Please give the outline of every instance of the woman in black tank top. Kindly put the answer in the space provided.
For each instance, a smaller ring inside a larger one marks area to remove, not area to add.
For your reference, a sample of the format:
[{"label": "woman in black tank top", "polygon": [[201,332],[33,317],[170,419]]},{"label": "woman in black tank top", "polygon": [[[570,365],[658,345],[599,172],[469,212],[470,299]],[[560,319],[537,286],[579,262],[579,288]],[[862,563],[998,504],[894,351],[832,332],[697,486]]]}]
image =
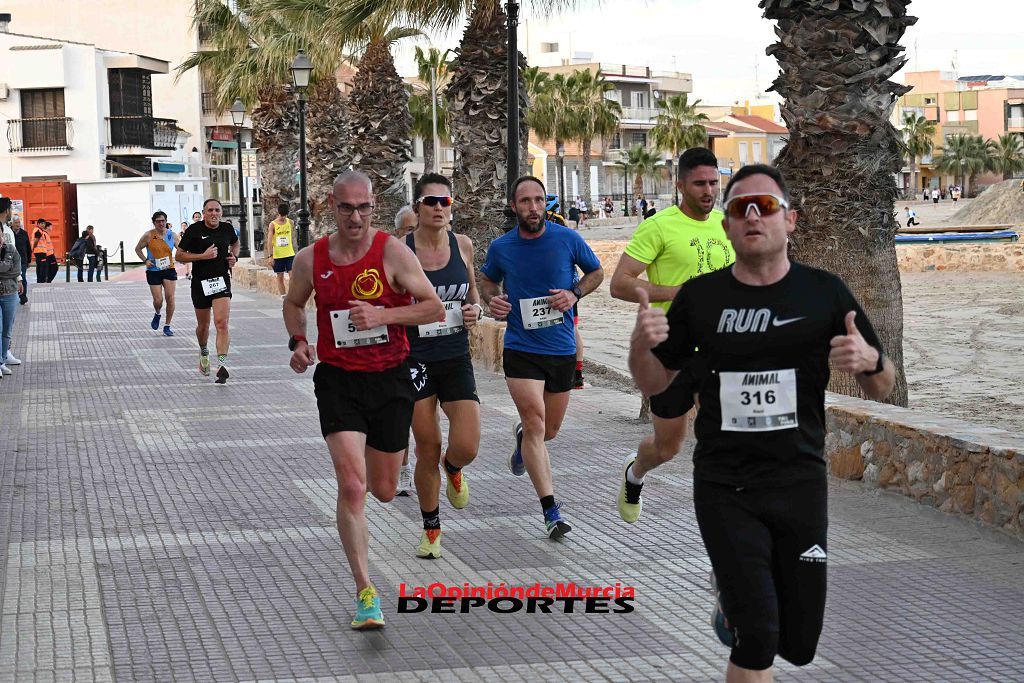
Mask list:
[{"label": "woman in black tank top", "polygon": [[[415,482],[423,519],[423,529],[416,554],[420,558],[435,559],[441,556],[441,529],[439,507],[440,472],[442,467],[447,479],[446,495],[453,508],[462,509],[469,503],[469,487],[462,469],[475,459],[479,447],[480,431],[479,401],[469,354],[469,332],[481,315],[472,262],[473,248],[469,238],[450,232],[452,198],[450,180],[438,174],[426,174],[418,180],[414,192],[417,229],[406,236],[405,242],[416,255],[445,307],[445,321],[408,328],[410,347],[409,365],[416,396],[412,426],[417,456]],[[439,405],[449,419],[448,446],[442,457],[441,448],[442,438],[437,411]]]}]

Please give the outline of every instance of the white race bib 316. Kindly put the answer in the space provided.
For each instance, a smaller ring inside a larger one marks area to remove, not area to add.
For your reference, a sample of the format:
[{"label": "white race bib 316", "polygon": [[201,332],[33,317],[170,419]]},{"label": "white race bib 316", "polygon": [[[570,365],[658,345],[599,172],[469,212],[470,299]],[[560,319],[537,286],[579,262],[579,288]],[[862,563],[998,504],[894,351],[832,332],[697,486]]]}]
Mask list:
[{"label": "white race bib 316", "polygon": [[537,298],[527,298],[519,300],[520,309],[524,328],[528,330],[533,330],[564,323],[563,313],[554,308],[550,303],[549,297],[539,297]]},{"label": "white race bib 316", "polygon": [[757,432],[796,428],[798,424],[796,375],[794,369],[742,372],[719,372],[722,431]]},{"label": "white race bib 316", "polygon": [[455,300],[442,302],[445,310],[445,321],[431,323],[418,326],[418,330],[419,336],[423,338],[444,336],[454,334],[464,329],[464,320],[461,308],[462,302]]},{"label": "white race bib 316", "polygon": [[[351,309],[347,310],[331,311],[331,321],[336,347],[343,348],[373,345],[387,342],[389,338],[386,324],[365,330],[358,330],[350,318]],[[384,308],[379,306],[375,308]]]}]

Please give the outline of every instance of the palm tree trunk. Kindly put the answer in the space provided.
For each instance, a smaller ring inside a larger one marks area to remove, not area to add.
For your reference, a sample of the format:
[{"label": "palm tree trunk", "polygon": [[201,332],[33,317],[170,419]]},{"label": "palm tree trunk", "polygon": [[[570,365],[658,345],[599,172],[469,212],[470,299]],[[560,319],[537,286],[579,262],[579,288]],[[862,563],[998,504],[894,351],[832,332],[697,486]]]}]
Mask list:
[{"label": "palm tree trunk", "polygon": [[581,183],[580,194],[584,199],[589,210],[592,205],[591,186],[591,173],[592,139],[586,138],[582,140],[582,167],[580,175],[580,179]]},{"label": "palm tree trunk", "polygon": [[429,173],[436,172],[434,150],[434,140],[432,134],[423,139],[423,155],[424,173]]},{"label": "palm tree trunk", "polygon": [[411,117],[408,110],[408,93],[395,68],[393,57],[384,39],[370,42],[360,62],[348,101],[353,167],[366,173],[372,179],[376,207],[372,220],[373,227],[390,233],[394,228],[394,218],[400,208],[407,203],[408,195],[405,179],[405,165],[411,158]]},{"label": "palm tree trunk", "polygon": [[[252,120],[254,143],[258,151],[261,173],[261,196],[262,216],[265,223],[276,214],[277,206],[283,202],[294,202],[298,196],[297,175],[298,139],[298,113],[296,100],[282,87],[272,87],[261,92],[259,103],[253,111]],[[265,231],[265,225],[259,228]]]},{"label": "palm tree trunk", "polygon": [[[490,241],[504,233],[501,216],[506,203],[507,181],[507,158],[506,141],[508,85],[506,63],[508,51],[504,12],[498,0],[477,0],[449,71],[450,79],[444,94],[448,102],[451,135],[456,154],[453,176],[454,193],[460,202],[456,229],[472,237],[476,254],[475,261],[478,268],[482,265]],[[521,76],[525,61],[520,54],[520,139],[523,146],[528,139],[525,113],[527,94]]]},{"label": "palm tree trunk", "polygon": [[[777,20],[779,41],[766,51],[777,58],[782,71],[772,86],[785,100],[780,110],[789,128],[789,141],[777,160],[798,205],[800,220],[793,238],[794,255],[803,262],[832,272],[843,278],[864,307],[897,371],[896,387],[887,401],[904,406],[909,402],[903,364],[903,304],[894,238],[898,225],[892,216],[897,190],[893,178],[903,164],[901,138],[889,121],[896,100],[911,88],[888,80],[907,62],[897,41],[916,19],[905,14],[909,0],[866,0],[858,11],[847,3],[824,3],[817,0],[760,0],[767,18]],[[851,374],[834,372],[828,389],[852,396],[863,395]]]},{"label": "palm tree trunk", "polygon": [[340,92],[335,77],[329,76],[318,80],[313,89],[308,108],[308,121],[306,142],[308,171],[308,196],[311,218],[311,240],[333,231],[336,225],[330,202],[334,178],[350,166],[351,162],[345,101]]}]

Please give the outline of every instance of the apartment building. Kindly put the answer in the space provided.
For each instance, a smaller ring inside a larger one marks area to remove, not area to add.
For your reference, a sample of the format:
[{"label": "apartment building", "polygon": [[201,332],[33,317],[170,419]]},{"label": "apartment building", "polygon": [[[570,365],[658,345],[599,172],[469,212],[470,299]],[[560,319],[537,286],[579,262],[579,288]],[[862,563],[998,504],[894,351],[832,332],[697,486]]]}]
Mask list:
[{"label": "apartment building", "polygon": [[[903,113],[912,113],[923,117],[935,124],[934,146],[936,150],[942,148],[947,138],[957,134],[971,134],[994,140],[1007,132],[1024,136],[1024,75],[1008,75],[988,74],[963,76],[941,71],[923,71],[906,73],[906,83],[914,88],[900,98],[896,126],[902,125]],[[918,161],[921,180],[913,190],[915,194],[921,192],[923,188],[944,187],[955,182],[955,178],[937,173],[932,166],[932,154]],[[976,178],[977,185],[986,185],[999,180],[1001,176],[989,174]],[[910,192],[911,175],[909,166],[902,170],[902,185]]]},{"label": "apartment building", "polygon": [[[11,13],[10,32],[60,39],[67,44],[78,42],[91,44],[104,51],[122,51],[146,56],[166,65],[161,73],[167,75],[152,80],[150,94],[153,109],[191,135],[186,143],[194,175],[207,178],[207,191],[224,202],[226,211],[237,208],[237,147],[234,127],[228,113],[217,114],[214,110],[208,84],[204,84],[197,69],[178,75],[175,70],[189,55],[202,47],[205,35],[193,25],[195,0],[163,0],[159,2],[141,2],[137,0],[114,0],[65,2],[60,0],[4,0],[1,10]],[[252,139],[248,128],[243,128],[243,148]]]}]

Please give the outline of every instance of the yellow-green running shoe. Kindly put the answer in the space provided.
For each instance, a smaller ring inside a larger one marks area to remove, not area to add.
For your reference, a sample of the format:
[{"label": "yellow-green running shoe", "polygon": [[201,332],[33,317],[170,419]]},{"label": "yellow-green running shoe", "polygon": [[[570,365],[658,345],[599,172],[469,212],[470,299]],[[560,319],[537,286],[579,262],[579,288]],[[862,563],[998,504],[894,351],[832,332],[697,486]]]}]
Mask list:
[{"label": "yellow-green running shoe", "polygon": [[439,559],[441,556],[441,529],[424,529],[416,552],[417,557],[423,559]]},{"label": "yellow-green running shoe", "polygon": [[356,602],[356,614],[351,623],[352,628],[358,630],[368,630],[382,628],[385,624],[380,604],[380,598],[374,586],[368,586],[359,592]]},{"label": "yellow-green running shoe", "polygon": [[444,465],[443,459],[441,464],[447,479],[446,496],[453,507],[457,509],[462,509],[467,506],[469,499],[469,486],[461,470],[454,475],[449,474]]},{"label": "yellow-green running shoe", "polygon": [[618,511],[622,519],[629,523],[635,523],[640,517],[642,510],[642,501],[641,492],[643,484],[633,484],[629,482],[626,476],[630,466],[634,463],[637,457],[637,453],[632,453],[626,457],[623,465],[620,485],[617,502]]},{"label": "yellow-green running shoe", "polygon": [[199,362],[199,370],[202,375],[206,376],[210,376],[210,364],[209,355],[205,354],[201,354]]}]

